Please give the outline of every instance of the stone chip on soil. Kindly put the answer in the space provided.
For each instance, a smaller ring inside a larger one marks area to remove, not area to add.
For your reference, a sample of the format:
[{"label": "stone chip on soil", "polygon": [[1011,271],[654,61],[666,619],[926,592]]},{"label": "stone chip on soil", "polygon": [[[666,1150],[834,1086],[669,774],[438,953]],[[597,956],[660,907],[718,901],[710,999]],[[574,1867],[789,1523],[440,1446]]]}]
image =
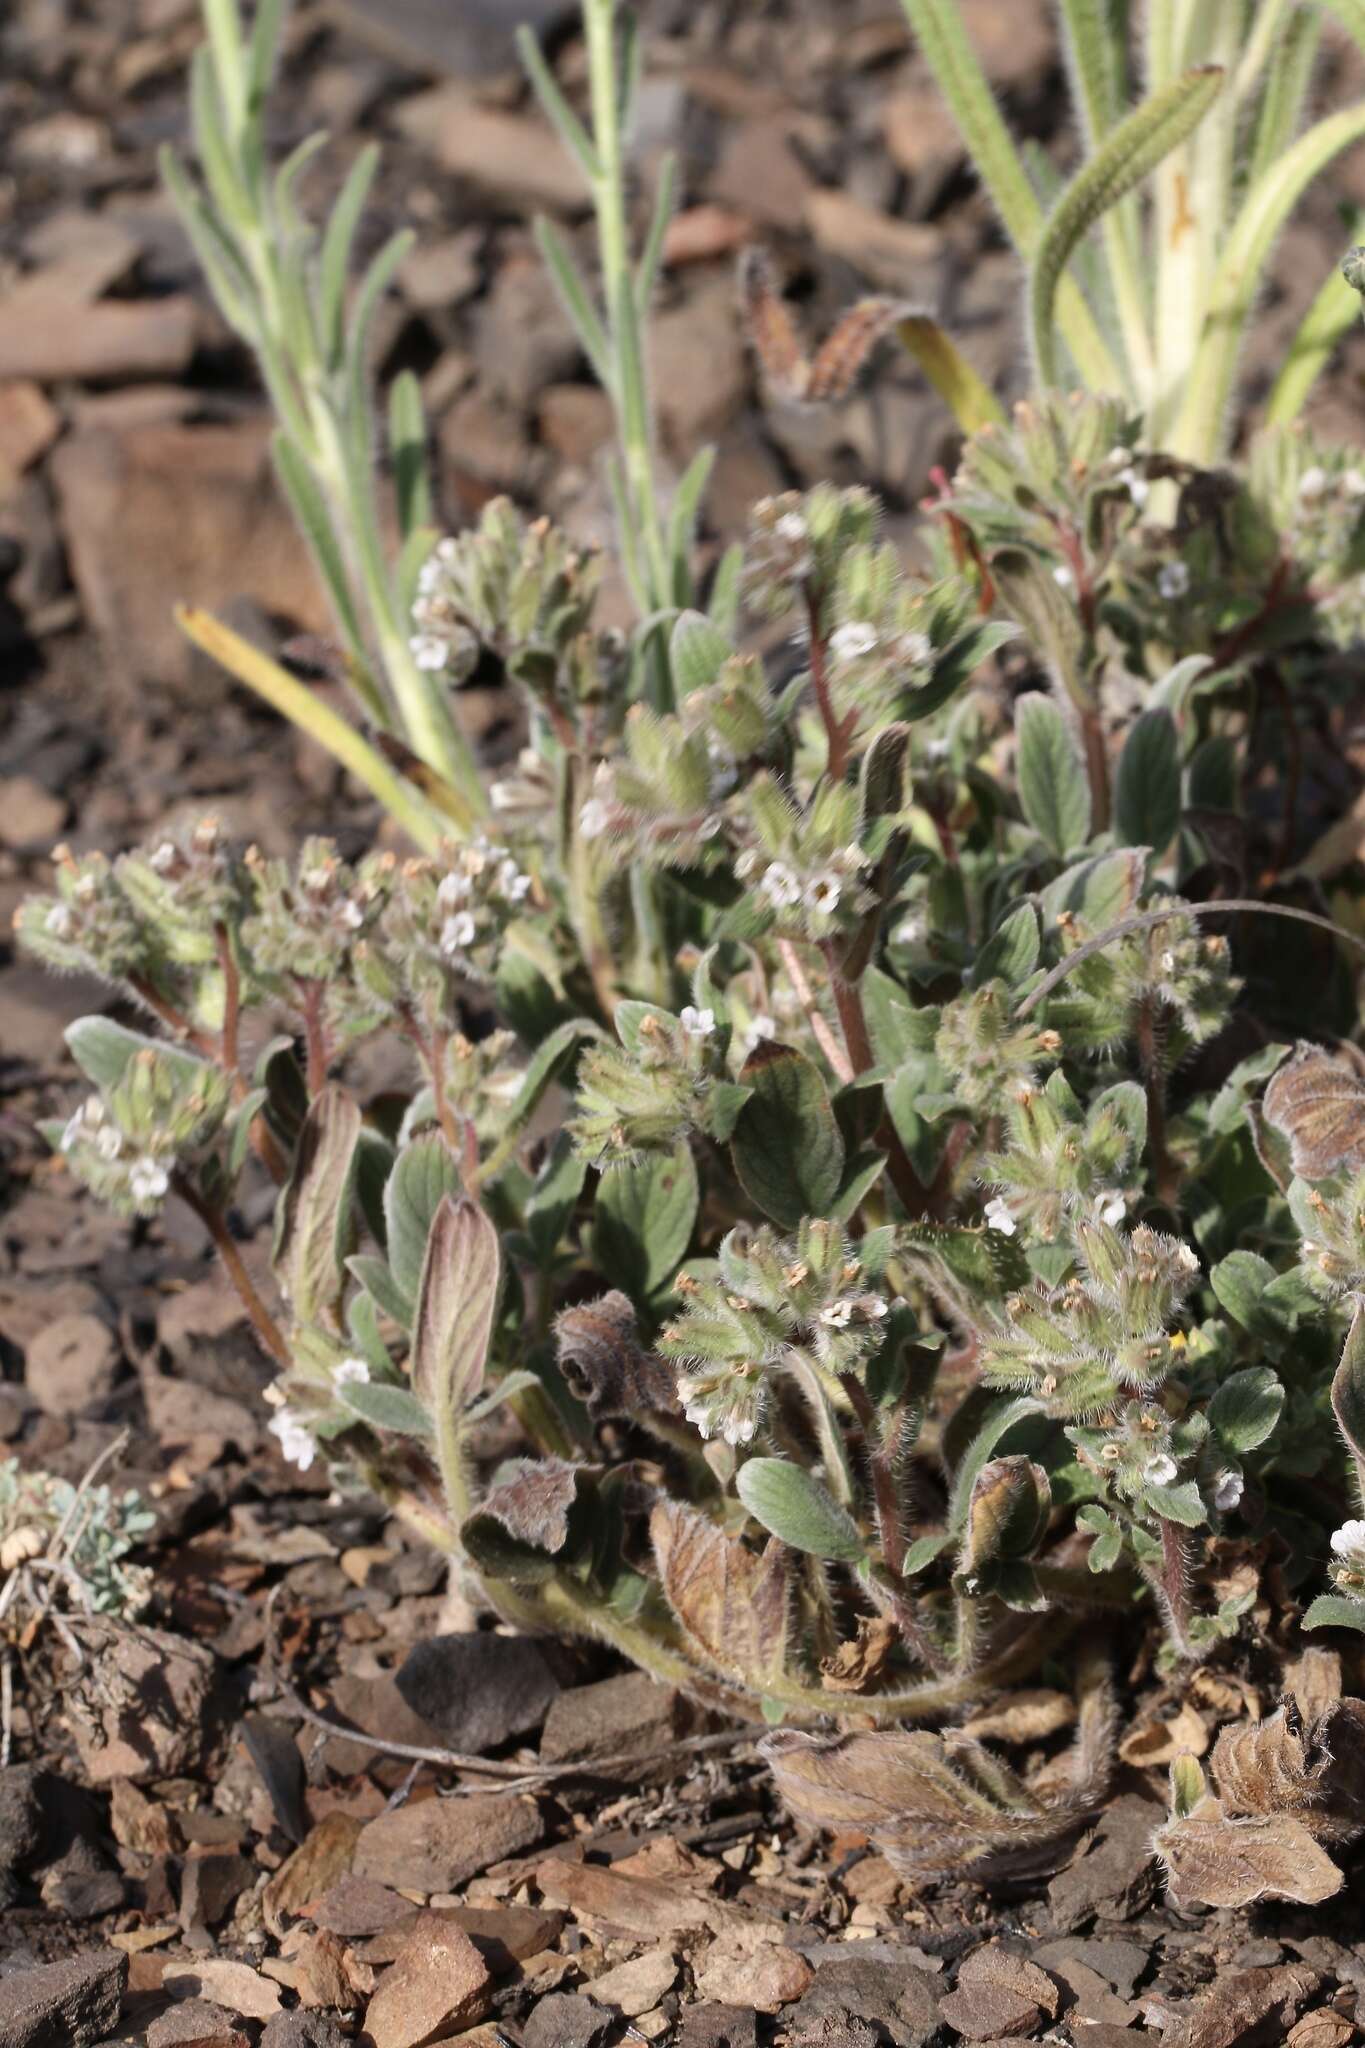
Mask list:
[{"label": "stone chip on soil", "polygon": [[415,1644],[396,1674],[396,1688],[409,1708],[443,1741],[464,1752],[478,1755],[539,1726],[561,1689],[540,1648],[531,1638],[472,1632],[431,1637]]},{"label": "stone chip on soil", "polygon": [[423,1913],[370,2001],[365,2018],[365,2048],[421,2048],[475,2025],[490,2008],[493,1984],[486,1964],[470,1937],[435,1914]]},{"label": "stone chip on soil", "polygon": [[108,1950],[76,1956],[57,1963],[20,1970],[0,1980],[0,2048],[78,2048],[99,2040],[115,2027],[129,1967],[127,1955]]},{"label": "stone chip on soil", "polygon": [[820,1965],[809,1987],[789,2017],[793,2042],[811,2046],[824,2040],[832,2024],[844,2020],[872,2023],[876,2030],[875,2038],[891,2043],[891,2048],[930,2048],[943,2037],[938,1997],[933,1977],[912,1965],[870,1959],[854,1954]]},{"label": "stone chip on soil", "polygon": [[538,2000],[523,2028],[524,2048],[592,2048],[616,2023],[613,2015],[588,1996],[581,1994],[551,1993]]},{"label": "stone chip on soil", "polygon": [[421,1800],[382,1814],[365,1826],[357,1843],[352,1866],[354,1874],[402,1889],[428,1894],[447,1893],[496,1862],[527,1849],[542,1839],[543,1822],[534,1800],[494,1793],[463,1798]]},{"label": "stone chip on soil", "polygon": [[[31,1339],[25,1353],[25,1384],[47,1414],[70,1417],[113,1391],[122,1352],[117,1336],[102,1318],[85,1312],[59,1316]],[[0,783],[0,818],[3,814],[4,785]]]}]

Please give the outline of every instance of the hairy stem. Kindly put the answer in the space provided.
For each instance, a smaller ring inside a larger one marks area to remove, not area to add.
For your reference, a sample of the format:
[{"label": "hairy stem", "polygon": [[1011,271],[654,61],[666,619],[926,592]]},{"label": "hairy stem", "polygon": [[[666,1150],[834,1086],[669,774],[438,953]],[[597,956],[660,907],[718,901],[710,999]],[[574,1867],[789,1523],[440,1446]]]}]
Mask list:
[{"label": "hairy stem", "polygon": [[1147,1141],[1154,1188],[1159,1200],[1169,1207],[1178,1201],[1181,1177],[1179,1166],[1170,1151],[1167,1137],[1166,1080],[1162,1048],[1163,1032],[1162,1006],[1156,996],[1149,994],[1140,999],[1136,1016],[1136,1041],[1147,1105]]},{"label": "hairy stem", "polygon": [[289,1348],[278,1325],[256,1289],[222,1210],[203,1196],[186,1175],[177,1172],[171,1181],[175,1191],[202,1223],[210,1236],[232,1283],[264,1348],[285,1371],[293,1365]]},{"label": "hairy stem", "polygon": [[1198,1654],[1189,1637],[1191,1615],[1190,1588],[1196,1556],[1194,1531],[1163,1518],[1160,1523],[1162,1546],[1162,1563],[1153,1584],[1162,1607],[1171,1641],[1182,1659],[1191,1660]]}]

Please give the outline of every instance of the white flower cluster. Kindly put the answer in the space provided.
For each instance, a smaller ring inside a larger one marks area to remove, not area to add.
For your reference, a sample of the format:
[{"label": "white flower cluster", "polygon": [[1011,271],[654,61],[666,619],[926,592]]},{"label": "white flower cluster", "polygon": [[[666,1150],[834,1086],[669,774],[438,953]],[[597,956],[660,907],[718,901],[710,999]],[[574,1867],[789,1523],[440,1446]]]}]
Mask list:
[{"label": "white flower cluster", "polygon": [[736,860],[736,874],[744,881],[757,875],[757,893],[777,912],[801,909],[818,918],[831,918],[868,863],[858,847],[853,844],[834,854],[829,861],[814,871],[801,872],[792,862],[780,858],[764,862],[761,854],[749,848]]},{"label": "white flower cluster", "polygon": [[458,552],[453,539],[440,540],[419,573],[416,599],[413,606],[412,619],[415,630],[408,643],[409,653],[416,666],[427,673],[440,673],[449,667],[456,652],[467,653],[475,647],[474,637],[455,614],[444,588],[446,572],[458,562]]},{"label": "white flower cluster", "polygon": [[58,1149],[77,1164],[82,1154],[98,1174],[100,1190],[108,1199],[124,1191],[138,1213],[152,1213],[170,1191],[170,1166],[164,1159],[131,1145],[97,1094],[88,1097],[65,1123]]},{"label": "white flower cluster", "polygon": [[514,907],[524,901],[531,889],[531,879],[506,850],[481,836],[459,851],[454,866],[442,877],[435,896],[440,922],[438,948],[442,958],[452,964],[462,964],[475,943],[495,936],[496,906]]},{"label": "white flower cluster", "polygon": [[762,1418],[765,1394],[761,1371],[757,1364],[721,1364],[677,1379],[677,1393],[687,1418],[705,1441],[716,1435],[734,1447],[752,1442]]}]

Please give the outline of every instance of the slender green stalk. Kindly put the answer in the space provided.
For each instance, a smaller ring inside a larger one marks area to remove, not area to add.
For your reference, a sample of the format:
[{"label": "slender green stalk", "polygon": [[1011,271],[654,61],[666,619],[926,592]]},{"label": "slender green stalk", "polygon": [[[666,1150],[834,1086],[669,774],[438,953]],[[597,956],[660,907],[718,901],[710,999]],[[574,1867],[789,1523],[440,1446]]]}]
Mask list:
[{"label": "slender green stalk", "polygon": [[[1344,336],[1351,330],[1360,315],[1360,301],[1338,271],[1329,274],[1303,320],[1279,372],[1267,402],[1264,416],[1267,424],[1286,426],[1296,420],[1317,378],[1326,367]],[[1355,215],[1350,238],[1357,242],[1365,232],[1365,212]]]}]

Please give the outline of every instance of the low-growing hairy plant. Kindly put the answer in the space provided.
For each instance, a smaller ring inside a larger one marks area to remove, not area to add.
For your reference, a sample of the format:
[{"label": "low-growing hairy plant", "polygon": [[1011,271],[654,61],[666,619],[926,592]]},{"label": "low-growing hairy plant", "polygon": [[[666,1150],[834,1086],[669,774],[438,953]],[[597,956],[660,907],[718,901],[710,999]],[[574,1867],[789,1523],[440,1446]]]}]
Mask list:
[{"label": "low-growing hairy plant", "polygon": [[[590,178],[610,265],[600,313],[550,235],[545,244],[622,422],[620,492],[645,624],[631,640],[597,623],[600,560],[501,500],[415,565],[412,625],[428,690],[494,660],[526,710],[528,745],[469,821],[439,765],[395,770],[418,852],[349,857],[324,838],[283,862],[230,844],[212,821],[115,859],[61,852],[53,892],[21,908],[20,943],[54,969],[100,974],[162,1034],[91,1016],[67,1034],[91,1091],[49,1134],[74,1174],[133,1220],[184,1200],[213,1237],[277,1372],[272,1428],[286,1457],[375,1492],[475,1576],[494,1608],[523,1627],[588,1633],[719,1707],[779,1723],[769,1757],[796,1810],[866,1826],[908,1870],[1032,1870],[1073,1837],[1102,1792],[1113,1703],[1095,1658],[1082,1658],[1071,1771],[1028,1785],[976,1742],[897,1726],[942,1721],[1136,1610],[1158,1618],[1164,1668],[1251,1655],[1261,1575],[1292,1596],[1335,1559],[1314,1623],[1365,1619],[1365,1543],[1333,1417],[1365,1470],[1365,1085],[1354,1068],[1361,894],[1304,770],[1304,748],[1358,692],[1365,619],[1365,474],[1350,454],[1273,426],[1236,473],[1159,451],[1131,399],[1050,393],[975,432],[924,508],[925,570],[906,571],[867,491],[825,485],[764,500],[708,614],[694,607],[686,560],[702,464],[661,528],[638,346],[655,257],[624,258],[611,5],[589,0],[594,132],[581,131],[532,56],[537,83]],[[279,1185],[270,1296],[247,1273],[232,1221],[239,1187],[265,1172]],[[361,1100],[350,1056],[377,1037],[408,1064],[408,1087]],[[794,659],[752,653],[743,619],[785,626]],[[810,1733],[851,1717],[863,1732],[844,1745]],[[1248,91],[1270,50],[1248,46]]]}]

